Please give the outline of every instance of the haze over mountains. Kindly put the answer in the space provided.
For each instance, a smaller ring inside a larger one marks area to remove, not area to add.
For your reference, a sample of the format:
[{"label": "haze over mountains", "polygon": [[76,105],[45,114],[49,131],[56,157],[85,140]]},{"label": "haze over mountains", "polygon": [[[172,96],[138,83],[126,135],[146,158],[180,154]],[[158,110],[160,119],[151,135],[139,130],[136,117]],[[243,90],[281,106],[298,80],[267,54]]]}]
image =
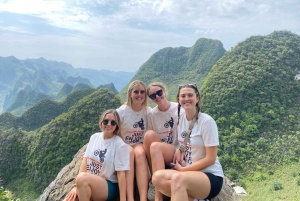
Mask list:
[{"label": "haze over mountains", "polygon": [[[73,91],[86,88],[94,88],[111,83],[114,83],[115,88],[119,91],[127,84],[134,74],[133,72],[116,72],[108,70],[101,70],[101,71],[90,69],[73,68],[71,65],[63,62],[49,61],[43,58],[20,60],[12,56],[8,57],[0,57],[0,113],[7,111],[19,116],[25,111],[39,101],[45,98],[56,100],[61,100],[62,96],[61,90],[64,90],[65,84],[71,85]],[[22,106],[20,106],[20,102],[24,102]]]},{"label": "haze over mountains", "polygon": [[[263,178],[280,166],[299,161],[300,154],[300,82],[296,78],[299,73],[300,65],[300,36],[287,31],[277,31],[265,36],[253,36],[238,44],[229,51],[225,52],[222,43],[216,40],[201,38],[191,47],[165,48],[153,54],[140,68],[132,79],[140,79],[147,84],[154,81],[161,81],[167,85],[170,99],[175,99],[174,95],[178,88],[178,84],[189,83],[197,83],[202,95],[202,111],[211,115],[217,122],[219,130],[220,144],[218,154],[226,176],[241,181],[245,176],[253,174],[258,175],[258,179]],[[75,153],[86,143],[93,132],[98,131],[98,117],[105,109],[118,107],[122,104],[129,80],[119,94],[115,94],[111,89],[81,89],[77,91],[79,99],[71,102],[74,98],[67,98],[63,101],[55,103],[48,101],[40,102],[23,114],[26,118],[15,116],[9,113],[0,115],[0,175],[5,185],[19,196],[36,198],[55,177],[59,170],[71,161]],[[72,90],[69,85],[65,85],[59,94],[67,94],[71,96],[76,92],[68,93]],[[47,119],[44,124],[34,118]],[[59,111],[56,115],[46,111]],[[61,106],[65,110],[58,110]],[[39,122],[38,126],[33,122]]]}]

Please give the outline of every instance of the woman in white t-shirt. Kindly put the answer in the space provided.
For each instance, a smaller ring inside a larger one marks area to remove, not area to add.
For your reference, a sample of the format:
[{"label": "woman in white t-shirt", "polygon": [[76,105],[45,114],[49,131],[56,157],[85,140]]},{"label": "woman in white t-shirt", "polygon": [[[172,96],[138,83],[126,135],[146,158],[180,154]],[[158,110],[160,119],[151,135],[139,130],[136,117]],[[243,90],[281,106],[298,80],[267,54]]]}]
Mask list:
[{"label": "woman in white t-shirt", "polygon": [[[177,114],[178,108],[178,103],[168,101],[166,88],[161,82],[155,82],[148,85],[147,90],[147,95],[156,105],[151,111],[148,115],[148,131],[145,133],[143,146],[146,152],[149,166],[151,173],[152,173],[160,169],[165,169],[165,164],[169,165],[172,161],[175,150],[175,146],[173,145],[176,134],[176,128],[178,118]],[[151,182],[149,183],[148,198],[150,200],[154,200],[154,194],[158,194],[156,196],[162,197],[160,192],[154,191],[154,187]],[[161,155],[157,154],[154,161],[150,152],[152,151],[161,153],[164,152],[164,156],[162,159]],[[161,163],[162,160],[165,163]]]},{"label": "woman in white t-shirt", "polygon": [[146,155],[143,147],[143,143],[144,133],[147,128],[147,115],[152,108],[148,107],[146,95],[146,86],[142,81],[136,80],[131,82],[128,88],[127,93],[127,100],[122,106],[117,109],[117,111],[120,117],[121,125],[121,134],[125,142],[129,145],[130,151],[130,170],[126,172],[127,188],[127,201],[134,201],[134,175],[135,173],[140,199],[140,201],[147,201],[148,177],[147,170],[148,172],[148,167],[146,159]]},{"label": "woman in white t-shirt", "polygon": [[[218,130],[216,123],[213,118],[206,114],[200,112],[200,108],[199,103],[201,98],[198,90],[195,84],[189,84],[185,85],[180,85],[177,96],[177,100],[179,104],[185,111],[185,113],[179,114],[178,133],[178,143],[183,146],[183,142],[190,124],[195,117],[195,123],[187,141],[187,145],[182,149],[177,149],[174,156],[173,162],[175,165],[172,170],[161,170],[157,171],[153,174],[152,181],[156,189],[171,197],[173,201],[179,201],[205,199],[211,199],[218,195],[222,187],[224,174],[217,155],[217,146],[219,145]],[[185,166],[180,164],[182,153],[185,159]],[[179,108],[178,113],[181,112]]]},{"label": "woman in white t-shirt", "polygon": [[79,173],[76,178],[76,185],[67,195],[64,201],[74,201],[79,199],[80,201],[101,200],[109,200],[114,198],[120,194],[120,200],[125,201],[126,199],[126,180],[125,171],[130,169],[129,149],[120,136],[120,120],[117,110],[109,109],[102,114],[99,121],[99,126],[103,132],[96,133],[91,136],[80,167]]}]

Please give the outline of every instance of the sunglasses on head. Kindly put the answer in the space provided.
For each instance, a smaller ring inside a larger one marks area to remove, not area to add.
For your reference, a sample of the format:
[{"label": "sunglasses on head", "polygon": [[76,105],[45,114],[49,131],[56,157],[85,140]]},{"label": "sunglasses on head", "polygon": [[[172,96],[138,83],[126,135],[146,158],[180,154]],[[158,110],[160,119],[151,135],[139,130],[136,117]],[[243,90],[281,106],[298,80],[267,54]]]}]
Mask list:
[{"label": "sunglasses on head", "polygon": [[144,94],[145,92],[145,90],[139,90],[141,91],[137,90],[134,90],[133,93],[137,94],[141,93],[139,94]]},{"label": "sunglasses on head", "polygon": [[101,122],[105,125],[108,125],[109,121],[112,126],[118,125],[116,124],[118,123],[114,120],[111,120],[111,121],[107,119],[105,119]]},{"label": "sunglasses on head", "polygon": [[179,89],[189,86],[193,87],[193,88],[197,89],[196,83],[192,83],[190,84],[181,84],[179,85]]},{"label": "sunglasses on head", "polygon": [[149,98],[153,100],[156,99],[156,94],[158,96],[162,96],[163,92],[163,90],[161,89],[159,90],[154,93],[150,95],[149,94]]}]

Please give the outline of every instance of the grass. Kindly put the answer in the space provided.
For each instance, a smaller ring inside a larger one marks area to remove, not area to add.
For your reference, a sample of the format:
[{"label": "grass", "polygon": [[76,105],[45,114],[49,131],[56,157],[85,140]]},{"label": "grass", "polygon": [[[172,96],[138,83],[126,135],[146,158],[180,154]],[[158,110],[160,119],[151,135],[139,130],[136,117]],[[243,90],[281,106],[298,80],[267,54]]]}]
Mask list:
[{"label": "grass", "polygon": [[286,165],[277,170],[272,174],[267,176],[267,178],[263,177],[261,180],[257,179],[254,181],[251,177],[244,180],[245,185],[245,189],[248,195],[244,197],[238,197],[243,201],[300,201],[300,185],[298,184],[300,179],[300,162]]}]

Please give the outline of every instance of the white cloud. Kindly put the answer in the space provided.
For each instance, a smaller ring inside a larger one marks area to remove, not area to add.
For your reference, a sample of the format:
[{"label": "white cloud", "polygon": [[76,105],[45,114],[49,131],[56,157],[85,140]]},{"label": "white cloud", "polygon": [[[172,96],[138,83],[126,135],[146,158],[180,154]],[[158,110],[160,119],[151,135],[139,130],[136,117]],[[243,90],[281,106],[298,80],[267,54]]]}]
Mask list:
[{"label": "white cloud", "polygon": [[[5,51],[0,51],[0,56],[7,54],[23,57],[42,57],[69,62],[76,67],[107,68],[113,67],[122,69],[126,68],[135,70],[155,52],[164,47],[192,46],[198,38],[203,37],[222,40],[226,50],[252,35],[265,35],[277,30],[289,30],[295,33],[300,34],[300,7],[299,0],[288,0],[284,1],[274,0],[179,0],[64,0],[47,1],[43,0],[10,0],[5,3],[0,3],[0,29],[11,32],[10,34],[0,33],[0,40],[9,46]],[[19,27],[17,23],[8,25],[6,19],[1,19],[1,15],[3,11],[11,13],[16,13],[43,19],[46,33],[48,26],[53,28],[51,33],[45,34],[39,32],[32,29],[32,24],[24,19],[17,21],[23,25]],[[63,29],[64,35],[60,35],[52,32],[56,29]],[[26,46],[26,51],[22,48]]]},{"label": "white cloud", "polygon": [[41,14],[48,13],[56,11],[60,11],[64,10],[65,5],[66,5],[64,1],[51,1],[31,0],[26,0],[28,1],[20,0],[9,0],[4,3],[0,3],[0,11],[5,11],[14,13],[25,14]]}]

